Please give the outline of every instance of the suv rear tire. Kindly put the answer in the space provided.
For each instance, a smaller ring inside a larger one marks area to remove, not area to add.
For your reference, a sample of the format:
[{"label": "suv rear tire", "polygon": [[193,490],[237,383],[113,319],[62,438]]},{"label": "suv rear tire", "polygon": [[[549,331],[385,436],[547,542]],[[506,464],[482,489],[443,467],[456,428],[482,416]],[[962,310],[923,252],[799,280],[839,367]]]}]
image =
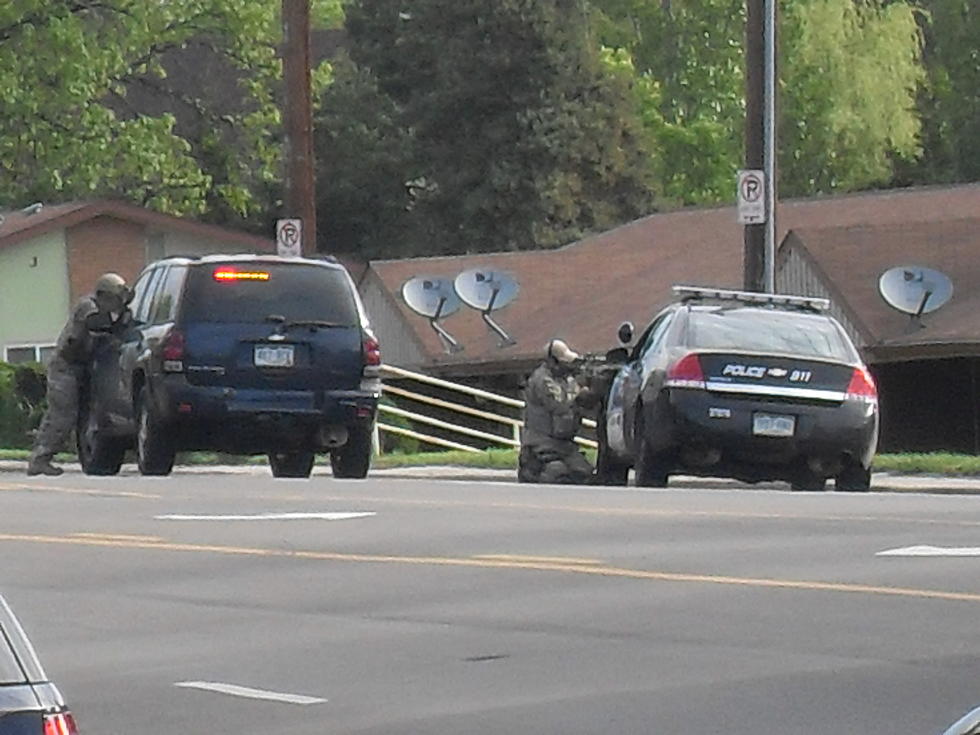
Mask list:
[{"label": "suv rear tire", "polygon": [[137,463],[141,474],[147,476],[168,476],[172,470],[176,454],[174,438],[169,429],[154,412],[148,391],[144,386],[140,392],[137,402],[137,432],[136,447]]},{"label": "suv rear tire", "polygon": [[347,441],[343,446],[331,452],[331,464],[334,478],[346,479],[362,479],[367,476],[370,465],[372,450],[371,434],[370,427],[360,426],[350,427]]},{"label": "suv rear tire", "polygon": [[105,436],[99,429],[97,420],[99,407],[88,397],[82,396],[76,430],[76,445],[81,468],[86,475],[97,476],[109,476],[118,474],[125,456],[126,444],[117,438]]},{"label": "suv rear tire", "polygon": [[268,455],[270,467],[273,476],[277,478],[308,478],[312,471],[315,460],[314,452],[286,452],[284,453],[272,453]]}]

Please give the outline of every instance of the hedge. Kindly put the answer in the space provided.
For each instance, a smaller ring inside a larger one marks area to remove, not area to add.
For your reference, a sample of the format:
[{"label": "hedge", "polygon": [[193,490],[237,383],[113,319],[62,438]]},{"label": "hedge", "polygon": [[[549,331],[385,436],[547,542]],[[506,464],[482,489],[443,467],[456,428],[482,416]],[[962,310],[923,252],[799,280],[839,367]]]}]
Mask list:
[{"label": "hedge", "polygon": [[9,448],[29,448],[32,443],[32,432],[39,425],[45,406],[45,375],[43,366],[36,364],[11,364],[0,362],[0,447]]}]

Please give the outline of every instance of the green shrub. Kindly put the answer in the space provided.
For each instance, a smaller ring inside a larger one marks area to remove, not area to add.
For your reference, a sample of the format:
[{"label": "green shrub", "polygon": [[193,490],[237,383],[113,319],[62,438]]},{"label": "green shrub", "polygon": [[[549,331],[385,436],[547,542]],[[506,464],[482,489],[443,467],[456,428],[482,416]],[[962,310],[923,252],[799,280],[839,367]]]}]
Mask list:
[{"label": "green shrub", "polygon": [[32,442],[31,432],[39,425],[45,406],[45,384],[43,367],[36,364],[11,364],[0,362],[0,446],[7,448],[29,448]]}]

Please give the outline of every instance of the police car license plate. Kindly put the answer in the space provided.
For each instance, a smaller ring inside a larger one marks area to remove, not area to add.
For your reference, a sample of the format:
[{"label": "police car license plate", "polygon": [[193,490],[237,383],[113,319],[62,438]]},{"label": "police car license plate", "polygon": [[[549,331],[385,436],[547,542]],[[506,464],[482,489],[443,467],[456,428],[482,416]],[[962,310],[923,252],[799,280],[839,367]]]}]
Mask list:
[{"label": "police car license plate", "polygon": [[290,345],[269,346],[262,345],[254,347],[254,364],[258,367],[271,367],[286,368],[293,367],[294,363],[294,347]]},{"label": "police car license plate", "polygon": [[786,437],[794,436],[795,431],[795,417],[791,416],[757,413],[753,415],[753,434],[759,436]]}]

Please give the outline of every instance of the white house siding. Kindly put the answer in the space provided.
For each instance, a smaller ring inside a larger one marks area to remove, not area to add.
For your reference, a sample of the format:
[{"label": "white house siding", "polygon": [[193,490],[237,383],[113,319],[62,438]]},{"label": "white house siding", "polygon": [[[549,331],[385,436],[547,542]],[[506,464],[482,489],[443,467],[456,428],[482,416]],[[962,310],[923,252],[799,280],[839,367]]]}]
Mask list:
[{"label": "white house siding", "polygon": [[4,359],[8,348],[52,345],[63,325],[69,309],[68,268],[67,264],[64,231],[59,230],[4,248],[0,253],[0,360]]},{"label": "white house siding", "polygon": [[789,247],[783,255],[775,276],[777,292],[788,294],[824,298],[831,301],[830,313],[838,320],[858,347],[863,347],[863,339],[859,332],[840,306],[834,300],[831,293],[796,247]]},{"label": "white house siding", "polygon": [[417,368],[423,364],[424,356],[413,338],[404,330],[402,316],[391,303],[388,296],[369,278],[361,284],[359,291],[374,331],[380,342],[384,363],[407,368]]}]

